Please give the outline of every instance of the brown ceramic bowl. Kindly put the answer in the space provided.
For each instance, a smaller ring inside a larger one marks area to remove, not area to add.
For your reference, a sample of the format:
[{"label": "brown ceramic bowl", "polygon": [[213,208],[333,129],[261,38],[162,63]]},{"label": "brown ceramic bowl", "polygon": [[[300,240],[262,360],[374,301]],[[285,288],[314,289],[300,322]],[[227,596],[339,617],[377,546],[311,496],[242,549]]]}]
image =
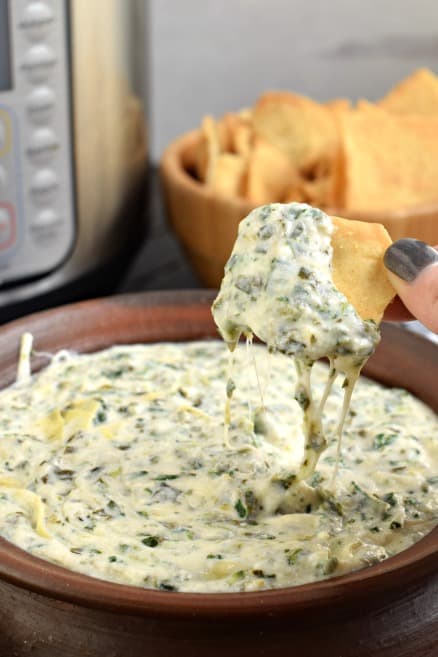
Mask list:
[{"label": "brown ceramic bowl", "polygon": [[[153,591],[106,582],[69,571],[32,556],[0,538],[0,657],[7,657],[207,657],[278,657],[292,654],[302,657],[435,657],[438,653],[438,534],[436,530],[408,550],[379,564],[350,574],[313,584],[262,592],[219,594],[196,594]],[[37,351],[53,351],[66,346],[86,352],[121,343],[200,339],[215,336],[215,328],[210,314],[211,292],[195,291],[130,295],[80,303],[33,315],[0,328],[0,385],[4,386],[14,379],[20,335],[26,330],[33,332]],[[367,374],[387,384],[403,385],[438,410],[438,350],[432,343],[389,325],[384,327],[382,342],[367,367]]]},{"label": "brown ceramic bowl", "polygon": [[[195,158],[195,148],[199,138],[199,131],[194,131],[184,135],[175,141],[166,149],[161,161],[161,173],[169,221],[182,244],[195,270],[203,284],[210,287],[218,287],[222,278],[224,266],[230,254],[237,235],[237,227],[240,221],[254,208],[254,204],[246,199],[237,197],[233,198],[217,195],[197,180],[193,174]],[[434,245],[438,243],[438,203],[431,206],[426,206],[395,210],[391,212],[348,212],[348,218],[381,223],[385,225],[393,240],[405,237],[412,237]],[[342,210],[333,208],[326,211],[333,215],[346,216]]]}]

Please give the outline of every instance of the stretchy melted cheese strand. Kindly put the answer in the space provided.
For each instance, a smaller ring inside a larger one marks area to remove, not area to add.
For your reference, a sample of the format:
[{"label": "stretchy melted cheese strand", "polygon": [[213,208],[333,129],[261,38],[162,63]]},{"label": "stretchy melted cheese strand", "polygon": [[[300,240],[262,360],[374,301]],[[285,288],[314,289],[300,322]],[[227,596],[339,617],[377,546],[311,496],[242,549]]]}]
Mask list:
[{"label": "stretchy melted cheese strand", "polygon": [[336,432],[337,440],[336,459],[332,482],[332,486],[334,485],[334,481],[338,472],[341,455],[342,440],[344,427],[348,412],[350,407],[352,395],[357,381],[361,372],[355,371],[350,374],[350,378],[345,378],[343,386],[344,390],[344,396],[341,413],[338,426]]},{"label": "stretchy melted cheese strand", "polygon": [[227,369],[226,391],[224,411],[224,445],[226,448],[230,448],[229,438],[231,419],[231,401],[235,386],[234,380],[235,364],[234,352],[230,350],[228,354]]}]

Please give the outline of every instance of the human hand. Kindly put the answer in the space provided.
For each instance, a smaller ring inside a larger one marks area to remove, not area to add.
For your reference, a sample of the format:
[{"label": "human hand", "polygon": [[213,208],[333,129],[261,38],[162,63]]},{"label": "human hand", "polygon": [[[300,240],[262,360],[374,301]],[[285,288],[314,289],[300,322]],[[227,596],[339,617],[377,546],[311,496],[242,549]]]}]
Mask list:
[{"label": "human hand", "polygon": [[385,311],[384,319],[395,321],[406,321],[416,319],[423,323],[429,330],[438,333],[438,250],[416,239],[404,238],[393,243],[385,252],[384,263],[388,271],[388,276],[398,295]]}]

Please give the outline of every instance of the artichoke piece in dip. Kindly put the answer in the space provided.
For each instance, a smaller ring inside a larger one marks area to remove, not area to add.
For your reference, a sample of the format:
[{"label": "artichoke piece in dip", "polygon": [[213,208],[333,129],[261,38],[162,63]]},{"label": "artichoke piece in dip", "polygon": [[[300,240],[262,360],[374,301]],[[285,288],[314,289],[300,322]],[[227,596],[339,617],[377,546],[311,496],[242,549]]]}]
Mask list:
[{"label": "artichoke piece in dip", "polygon": [[[254,334],[271,349],[294,357],[298,376],[295,398],[304,411],[305,453],[296,479],[307,479],[314,471],[319,457],[327,444],[322,428],[321,417],[324,405],[337,374],[344,375],[345,397],[338,430],[340,436],[354,385],[364,364],[373,352],[379,340],[378,326],[374,320],[361,317],[347,298],[334,284],[332,274],[333,247],[331,242],[334,226],[332,219],[321,210],[299,203],[281,204],[277,203],[256,208],[240,223],[238,235],[233,251],[227,263],[220,291],[213,305],[213,315],[222,336],[232,351],[242,334],[250,337]],[[328,380],[321,402],[317,405],[312,396],[310,376],[313,363],[323,357],[328,357],[330,364]]]}]

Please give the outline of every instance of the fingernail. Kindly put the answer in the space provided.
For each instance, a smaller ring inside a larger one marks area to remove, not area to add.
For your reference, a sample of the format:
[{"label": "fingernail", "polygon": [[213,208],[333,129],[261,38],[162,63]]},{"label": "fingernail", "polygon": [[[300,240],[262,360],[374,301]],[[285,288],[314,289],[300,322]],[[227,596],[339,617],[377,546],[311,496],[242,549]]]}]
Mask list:
[{"label": "fingernail", "polygon": [[405,281],[412,282],[424,268],[433,263],[438,262],[438,252],[433,248],[421,241],[410,238],[403,238],[393,243],[386,251],[384,257],[384,264],[389,270]]}]

